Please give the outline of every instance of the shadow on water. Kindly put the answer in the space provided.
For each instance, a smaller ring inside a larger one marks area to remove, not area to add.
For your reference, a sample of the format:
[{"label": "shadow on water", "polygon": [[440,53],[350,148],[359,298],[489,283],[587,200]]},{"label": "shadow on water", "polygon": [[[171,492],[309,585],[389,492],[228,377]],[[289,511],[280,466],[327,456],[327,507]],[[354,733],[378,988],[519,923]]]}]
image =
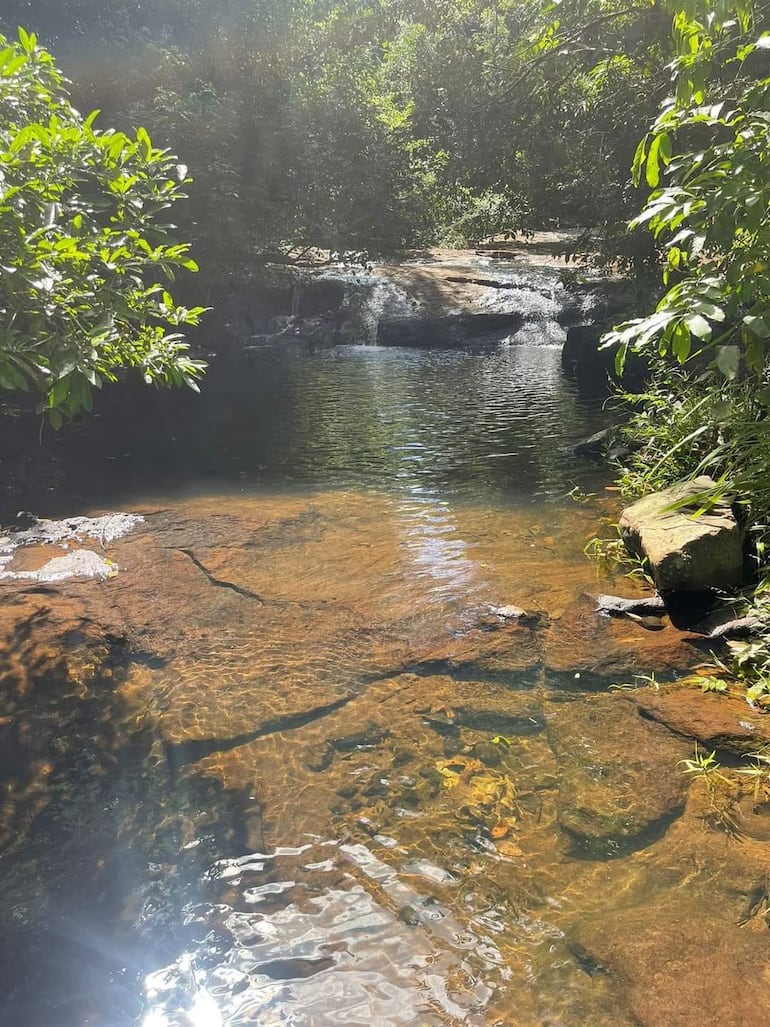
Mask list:
[{"label": "shadow on water", "polygon": [[158,963],[174,957],[186,940],[177,914],[212,861],[226,853],[241,853],[247,844],[242,796],[207,778],[182,780],[156,755],[157,737],[130,716],[113,694],[126,670],[127,653],[121,645],[95,653],[72,647],[69,662],[41,659],[34,639],[35,623],[26,624],[11,642],[24,674],[5,674],[0,711],[3,757],[0,769],[2,853],[0,956],[3,1022],[18,1027],[81,1027],[86,1024],[134,1024],[141,1011],[141,981]]},{"label": "shadow on water", "polygon": [[213,358],[201,396],[185,390],[162,394],[137,385],[116,385],[97,397],[95,415],[60,433],[44,432],[42,449],[37,446],[38,426],[29,416],[9,419],[0,442],[0,463],[3,473],[0,513],[6,521],[24,506],[44,515],[69,512],[75,504],[116,505],[138,495],[194,487],[213,489],[372,485],[403,490],[427,489],[529,503],[570,490],[571,483],[597,480],[571,453],[571,446],[605,421],[600,400],[583,400],[574,384],[562,376],[558,346],[511,346],[490,353],[389,350],[376,347],[346,347],[313,355],[302,349],[271,348]]}]

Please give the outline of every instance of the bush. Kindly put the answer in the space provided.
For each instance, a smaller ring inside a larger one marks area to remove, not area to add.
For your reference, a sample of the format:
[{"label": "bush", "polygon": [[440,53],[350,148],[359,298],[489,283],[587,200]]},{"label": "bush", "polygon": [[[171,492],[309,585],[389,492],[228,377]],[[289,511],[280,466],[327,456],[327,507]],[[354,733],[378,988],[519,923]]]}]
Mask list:
[{"label": "bush", "polygon": [[180,307],[157,277],[169,282],[178,268],[197,270],[186,245],[171,240],[172,226],[157,222],[158,215],[181,197],[188,171],[165,151],[154,148],[145,129],[137,129],[134,139],[124,133],[94,128],[97,111],[85,119],[72,107],[51,55],[37,45],[35,36],[20,30],[18,44],[0,37],[0,389],[35,392],[54,427],[91,406],[93,389],[115,379],[122,368],[138,369],[147,383],[194,387],[205,365],[191,358],[182,335],[167,329],[197,323],[204,309]]}]

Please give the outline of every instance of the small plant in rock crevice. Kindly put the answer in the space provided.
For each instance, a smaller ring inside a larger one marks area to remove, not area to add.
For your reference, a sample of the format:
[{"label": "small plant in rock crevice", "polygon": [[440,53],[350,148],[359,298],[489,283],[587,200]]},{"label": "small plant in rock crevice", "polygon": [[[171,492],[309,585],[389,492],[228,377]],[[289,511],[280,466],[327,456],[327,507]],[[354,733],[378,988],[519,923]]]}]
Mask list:
[{"label": "small plant in rock crevice", "polygon": [[703,819],[712,826],[720,828],[732,837],[740,837],[741,833],[737,803],[740,790],[724,773],[714,751],[708,754],[699,749],[696,742],[693,758],[681,760],[677,765],[682,768],[682,772],[702,782],[706,792],[707,806]]}]

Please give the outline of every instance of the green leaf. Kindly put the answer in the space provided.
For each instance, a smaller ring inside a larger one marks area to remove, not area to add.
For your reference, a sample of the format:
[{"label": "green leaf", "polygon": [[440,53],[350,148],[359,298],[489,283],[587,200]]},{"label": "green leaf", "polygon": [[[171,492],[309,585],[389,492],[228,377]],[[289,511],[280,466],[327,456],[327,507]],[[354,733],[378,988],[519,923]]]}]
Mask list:
[{"label": "green leaf", "polygon": [[23,27],[18,27],[18,35],[21,46],[25,54],[31,54],[37,44],[37,36],[33,33],[28,34]]},{"label": "green leaf", "polygon": [[650,145],[646,160],[646,181],[648,186],[653,189],[657,187],[660,181],[660,172],[659,161],[661,142],[661,136],[655,136]]},{"label": "green leaf", "polygon": [[712,329],[710,324],[704,317],[699,314],[694,314],[685,319],[684,323],[690,332],[702,340],[709,340],[712,335]]},{"label": "green leaf", "polygon": [[770,338],[770,325],[765,317],[756,315],[748,315],[743,318],[743,323],[750,332],[759,339],[766,339]]},{"label": "green leaf", "polygon": [[142,127],[137,129],[136,136],[137,143],[142,147],[145,159],[149,160],[152,154],[152,144],[148,133],[146,129]]},{"label": "green leaf", "polygon": [[731,345],[717,346],[716,365],[725,378],[732,381],[737,377],[739,371],[741,360],[741,352],[738,346]]}]

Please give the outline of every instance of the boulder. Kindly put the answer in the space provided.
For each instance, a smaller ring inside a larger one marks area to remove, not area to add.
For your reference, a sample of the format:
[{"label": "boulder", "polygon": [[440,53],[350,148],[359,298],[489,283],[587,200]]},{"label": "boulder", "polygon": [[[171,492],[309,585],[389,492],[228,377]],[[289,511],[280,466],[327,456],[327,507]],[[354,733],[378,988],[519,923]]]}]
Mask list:
[{"label": "boulder", "polygon": [[633,353],[628,353],[622,375],[618,376],[615,366],[616,349],[612,348],[600,348],[601,338],[612,326],[609,322],[584,325],[573,325],[567,329],[566,338],[562,352],[562,366],[565,371],[582,381],[591,380],[604,383],[608,377],[630,387],[642,383],[647,373],[647,365],[643,358]]},{"label": "boulder", "polygon": [[707,512],[701,513],[702,504],[699,497],[717,487],[710,477],[702,476],[691,481],[683,482],[642,498],[624,510],[619,521],[620,532],[627,549],[633,554],[645,560],[658,590],[663,594],[682,591],[695,592],[717,589],[728,590],[740,584],[743,577],[743,535],[728,501],[722,500],[714,504]]}]

